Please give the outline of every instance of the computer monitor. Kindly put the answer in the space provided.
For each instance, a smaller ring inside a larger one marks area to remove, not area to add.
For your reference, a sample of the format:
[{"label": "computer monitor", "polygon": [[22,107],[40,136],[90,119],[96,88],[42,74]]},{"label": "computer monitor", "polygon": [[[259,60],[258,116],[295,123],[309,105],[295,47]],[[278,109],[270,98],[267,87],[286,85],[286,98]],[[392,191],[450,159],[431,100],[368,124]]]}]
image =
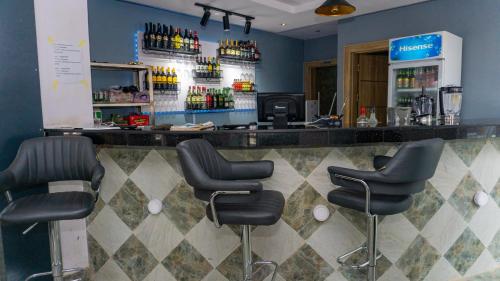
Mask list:
[{"label": "computer monitor", "polygon": [[305,122],[305,97],[303,93],[285,93],[281,92],[267,93],[261,93],[259,92],[257,96],[258,118],[258,122],[272,122],[274,128],[286,128],[289,122]]}]

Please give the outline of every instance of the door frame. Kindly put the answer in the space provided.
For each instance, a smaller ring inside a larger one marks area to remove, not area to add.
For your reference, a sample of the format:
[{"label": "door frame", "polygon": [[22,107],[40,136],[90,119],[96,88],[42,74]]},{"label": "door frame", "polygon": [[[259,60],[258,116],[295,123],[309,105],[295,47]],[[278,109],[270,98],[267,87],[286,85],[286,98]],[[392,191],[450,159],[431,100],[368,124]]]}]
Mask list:
[{"label": "door frame", "polygon": [[343,84],[343,101],[345,105],[344,112],[343,122],[344,126],[348,126],[352,125],[355,121],[354,114],[356,111],[354,108],[355,104],[353,99],[354,79],[355,76],[354,71],[358,71],[357,70],[354,63],[355,59],[354,55],[360,54],[371,53],[383,51],[389,51],[389,40],[382,40],[363,43],[357,44],[348,45],[344,47]]},{"label": "door frame", "polygon": [[[326,67],[337,66],[337,59],[333,58],[328,60],[321,60],[306,62],[304,62],[304,84],[305,100],[317,100],[318,98],[316,94],[314,82],[313,71],[314,69],[322,67]],[[337,72],[338,74],[338,69]]]}]

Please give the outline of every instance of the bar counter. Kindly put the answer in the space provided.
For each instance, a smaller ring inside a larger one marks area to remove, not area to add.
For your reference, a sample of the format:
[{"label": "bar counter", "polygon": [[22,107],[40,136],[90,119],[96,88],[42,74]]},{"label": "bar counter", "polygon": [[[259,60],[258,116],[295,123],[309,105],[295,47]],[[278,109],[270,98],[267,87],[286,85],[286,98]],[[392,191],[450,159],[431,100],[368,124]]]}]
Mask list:
[{"label": "bar counter", "polygon": [[45,133],[49,136],[53,135],[74,134],[83,135],[91,138],[98,145],[152,146],[175,147],[178,143],[188,139],[197,138],[202,138],[211,142],[214,146],[222,148],[259,148],[282,147],[311,147],[355,145],[375,143],[396,143],[434,138],[440,138],[448,140],[495,137],[500,130],[500,120],[473,120],[467,121],[462,125],[448,126],[439,125],[427,126],[387,127],[363,128],[316,128],[300,126],[291,126],[287,129],[275,129],[265,126],[259,126],[257,130],[225,130],[219,129],[212,131],[186,132],[178,132],[159,130],[106,130],[64,129],[46,129]]},{"label": "bar counter", "polygon": [[[372,162],[375,155],[394,155],[400,142],[438,137],[448,140],[434,177],[428,181],[425,191],[415,196],[413,205],[407,212],[382,218],[379,228],[379,249],[382,254],[377,266],[378,280],[425,281],[468,280],[497,280],[499,272],[491,272],[500,266],[500,182],[500,137],[500,122],[485,122],[453,126],[317,129],[300,128],[281,130],[260,129],[256,130],[191,132],[51,129],[45,131],[47,135],[81,134],[92,138],[97,145],[99,158],[106,170],[97,207],[87,220],[87,238],[89,251],[91,280],[193,280],[236,281],[240,276],[241,245],[238,229],[229,225],[217,230],[205,214],[205,204],[194,197],[193,190],[184,179],[174,146],[185,139],[205,138],[215,145],[223,156],[231,160],[272,160],[275,168],[273,176],[263,181],[264,188],[282,192],[286,200],[283,216],[276,225],[256,227],[251,234],[255,257],[278,262],[280,267],[278,280],[307,280],[352,281],[365,280],[366,272],[341,267],[336,261],[336,257],[364,243],[366,227],[364,214],[330,204],[326,199],[328,192],[334,189],[327,172],[327,166],[340,166],[363,170],[373,170]],[[313,218],[312,211],[319,204],[329,207],[330,217],[321,223]],[[157,215],[150,214],[147,208],[148,202],[154,199],[163,201],[163,210]],[[490,199],[486,206],[478,207],[473,202],[474,193],[485,191]],[[254,280],[269,280],[269,270],[260,270]]]}]

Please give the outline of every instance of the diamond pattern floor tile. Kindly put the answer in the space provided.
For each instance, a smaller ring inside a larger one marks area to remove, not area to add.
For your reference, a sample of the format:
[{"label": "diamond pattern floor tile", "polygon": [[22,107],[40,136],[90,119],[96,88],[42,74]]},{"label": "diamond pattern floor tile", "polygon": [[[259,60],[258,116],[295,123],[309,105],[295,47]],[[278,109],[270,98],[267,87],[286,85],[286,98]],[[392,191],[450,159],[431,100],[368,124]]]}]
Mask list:
[{"label": "diamond pattern floor tile", "polygon": [[88,225],[93,221],[100,211],[104,208],[105,204],[103,200],[102,200],[100,196],[97,201],[95,203],[94,209],[90,215],[86,217],[87,225]]},{"label": "diamond pattern floor tile", "polygon": [[305,239],[306,239],[322,224],[313,218],[313,210],[315,206],[321,204],[328,207],[330,210],[331,215],[336,211],[331,204],[326,200],[306,181],[288,198],[283,212],[282,219],[287,223]]},{"label": "diamond pattern floor tile", "polygon": [[495,235],[491,243],[488,247],[488,249],[494,258],[500,263],[500,229]]},{"label": "diamond pattern floor tile", "polygon": [[114,197],[110,200],[109,205],[115,212],[120,218],[130,229],[134,229],[147,217],[148,213],[147,207],[148,201],[144,194],[142,192],[131,180],[127,180],[122,188],[116,193]]},{"label": "diamond pattern floor tile", "polygon": [[127,175],[130,175],[139,165],[150,151],[150,149],[140,149],[134,148],[136,149],[118,148],[106,148],[106,152],[118,165]]},{"label": "diamond pattern floor tile", "polygon": [[[243,268],[242,249],[241,245],[235,250],[222,262],[218,265],[217,269],[223,276],[229,280],[243,280]],[[252,281],[262,281],[270,274],[272,270],[269,266],[256,266],[253,271],[254,273]],[[252,257],[253,261],[258,261],[263,259],[253,252]]]},{"label": "diamond pattern floor tile", "polygon": [[466,277],[470,276],[474,276],[490,270],[493,268],[499,267],[500,269],[500,263],[496,261],[489,251],[485,250],[481,254],[473,264],[468,270],[465,275]]},{"label": "diamond pattern floor tile", "polygon": [[211,271],[202,281],[230,281],[222,275],[217,269],[215,269]]},{"label": "diamond pattern floor tile", "polygon": [[109,256],[106,252],[92,236],[92,235],[88,233],[87,236],[87,243],[89,250],[89,259],[90,267],[92,268],[93,272],[95,272],[99,271],[104,264],[108,261],[109,257]]},{"label": "diamond pattern floor tile", "polygon": [[330,148],[306,148],[302,149],[298,148],[296,149],[281,149],[277,151],[282,157],[304,177],[307,177],[323,160],[327,156],[330,151]]},{"label": "diamond pattern floor tile", "polygon": [[162,261],[183,239],[183,235],[167,217],[162,213],[155,215],[150,215],[136,228],[134,232],[137,238],[147,247],[157,260]]},{"label": "diamond pattern floor tile", "polygon": [[315,251],[335,269],[339,267],[336,261],[336,258],[347,252],[360,246],[367,241],[364,234],[359,231],[343,216],[339,212],[335,212],[329,220],[320,226],[317,231],[315,231],[307,241],[307,242]]},{"label": "diamond pattern floor tile", "polygon": [[418,234],[418,231],[403,215],[399,214],[397,215],[387,216],[379,226],[379,232],[378,241],[379,249],[393,264],[397,261],[412,242]]},{"label": "diamond pattern floor tile", "polygon": [[454,207],[457,212],[463,216],[465,221],[469,222],[478,209],[478,208],[473,202],[473,198],[475,193],[482,190],[480,185],[475,179],[469,172],[462,180],[459,185],[447,201]]},{"label": "diamond pattern floor tile", "polygon": [[131,281],[131,280],[121,269],[112,259],[109,259],[106,263],[95,275],[95,281]]},{"label": "diamond pattern floor tile", "polygon": [[448,251],[444,256],[454,267],[460,274],[464,275],[467,271],[477,259],[480,255],[484,249],[484,246],[478,238],[474,234],[471,230],[467,228]]},{"label": "diamond pattern floor tile", "polygon": [[497,204],[500,208],[500,179],[496,184],[494,188],[493,189],[490,194],[493,199]]},{"label": "diamond pattern floor tile", "polygon": [[[360,270],[353,269],[347,266],[343,266],[339,269],[342,274],[347,280],[351,281],[366,280],[368,272],[368,268],[358,269]],[[384,274],[393,264],[383,255],[377,262],[376,271],[376,275],[378,281]],[[367,251],[360,251],[350,256],[349,262],[356,264],[364,263],[367,259]]]},{"label": "diamond pattern floor tile", "polygon": [[440,256],[436,249],[429,244],[422,236],[418,235],[416,239],[412,243],[398,261],[397,260],[396,266],[412,281],[420,281],[424,279],[438,260]]},{"label": "diamond pattern floor tile", "polygon": [[433,247],[437,249],[440,254],[444,254],[449,249],[453,243],[460,236],[467,226],[461,215],[456,212],[455,210],[447,201],[427,224],[421,233]]},{"label": "diamond pattern floor tile", "polygon": [[185,239],[161,262],[169,272],[179,280],[186,280],[199,281],[203,279],[213,268],[203,256],[190,244]]},{"label": "diamond pattern floor tile", "polygon": [[262,159],[266,160],[270,160],[274,162],[274,172],[272,177],[268,179],[263,180],[262,182],[265,188],[271,190],[276,190],[282,192],[285,198],[287,198],[304,182],[304,178],[284,159],[274,150],[272,150]]},{"label": "diamond pattern floor tile", "polygon": [[252,233],[252,244],[253,250],[256,254],[265,259],[274,261],[278,263],[282,263],[304,244],[304,240],[288,224],[282,220],[271,226],[258,226]]},{"label": "diamond pattern floor tile", "polygon": [[489,200],[487,204],[479,209],[474,216],[470,222],[469,227],[474,233],[481,241],[485,245],[489,245],[497,232],[500,228],[500,209],[493,200]]},{"label": "diamond pattern floor tile", "polygon": [[163,201],[164,206],[163,211],[170,221],[178,228],[181,233],[186,234],[205,216],[205,207],[204,203],[195,197],[193,190],[185,181],[181,181]]},{"label": "diamond pattern floor tile", "polygon": [[454,151],[448,144],[445,144],[440,161],[439,162],[434,175],[429,181],[438,191],[445,199],[448,199],[468,171],[467,167]]},{"label": "diamond pattern floor tile", "polygon": [[482,187],[486,192],[490,192],[494,187],[500,177],[500,153],[495,149],[491,143],[487,143],[483,148],[474,161],[471,165],[470,169],[476,180],[480,183]]},{"label": "diamond pattern floor tile", "polygon": [[143,279],[143,281],[177,281],[168,270],[166,270],[164,266],[160,264],[158,264],[151,272],[150,274]]},{"label": "diamond pattern floor tile", "polygon": [[424,280],[425,281],[435,281],[452,280],[456,280],[461,277],[461,276],[447,260],[443,257],[441,257],[437,263],[433,266],[429,273]]},{"label": "diamond pattern floor tile", "polygon": [[178,174],[156,150],[152,150],[147,155],[130,176],[130,177],[134,182],[143,192],[149,200],[154,199],[162,200],[182,179]]},{"label": "diamond pattern floor tile", "polygon": [[378,280],[381,281],[409,281],[409,280],[397,267],[393,265],[381,276],[380,276]]},{"label": "diamond pattern floor tile", "polygon": [[239,246],[240,242],[240,237],[235,234],[229,227],[225,225],[220,228],[216,228],[213,223],[205,216],[186,236],[186,240],[198,250],[208,261],[211,265],[215,267],[221,263],[225,258]]},{"label": "diamond pattern floor tile", "polygon": [[112,256],[119,247],[128,239],[132,232],[128,227],[116,214],[109,206],[105,206],[101,212],[97,216],[94,220],[88,227],[88,231],[95,239],[107,253],[108,255]]},{"label": "diamond pattern floor tile", "polygon": [[448,141],[448,144],[462,160],[465,164],[469,167],[480,152],[487,141],[483,139],[465,139],[463,140],[458,140]]},{"label": "diamond pattern floor tile", "polygon": [[142,243],[133,235],[120,247],[120,249],[114,254],[113,259],[127,275],[132,281],[141,281],[157,266],[158,262],[154,257]]},{"label": "diamond pattern floor tile", "polygon": [[309,245],[305,244],[283,263],[279,266],[279,274],[285,278],[285,280],[314,280],[321,281],[326,279],[334,270],[331,266],[318,255]]},{"label": "diamond pattern floor tile", "polygon": [[183,177],[183,174],[180,162],[177,153],[178,152],[174,149],[163,149],[157,148],[156,150],[174,170],[180,177]]},{"label": "diamond pattern floor tile", "polygon": [[411,208],[402,214],[418,229],[422,230],[427,223],[436,213],[441,207],[445,201],[443,198],[432,185],[430,182],[426,182],[425,191],[418,193],[413,196],[413,203]]},{"label": "diamond pattern floor tile", "polygon": [[101,183],[100,193],[100,197],[105,203],[109,202],[114,195],[122,188],[123,184],[127,181],[128,177],[126,173],[120,167],[107,153],[107,149],[102,149],[99,155],[99,158],[101,163],[105,169],[105,175]]}]

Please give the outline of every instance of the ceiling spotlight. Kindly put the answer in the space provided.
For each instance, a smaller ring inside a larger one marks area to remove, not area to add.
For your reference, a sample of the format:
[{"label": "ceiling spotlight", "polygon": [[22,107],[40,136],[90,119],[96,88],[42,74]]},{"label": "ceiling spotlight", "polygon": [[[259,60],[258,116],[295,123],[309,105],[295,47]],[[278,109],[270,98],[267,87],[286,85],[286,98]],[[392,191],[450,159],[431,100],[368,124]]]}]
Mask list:
[{"label": "ceiling spotlight", "polygon": [[327,0],[319,7],[315,10],[315,13],[322,16],[340,16],[347,15],[353,13],[356,9],[355,7],[345,0]]},{"label": "ceiling spotlight", "polygon": [[283,27],[287,25],[286,23],[281,23],[282,28]]},{"label": "ceiling spotlight", "polygon": [[251,25],[251,20],[247,18],[245,24],[244,28],[244,32],[245,34],[249,34],[250,33]]},{"label": "ceiling spotlight", "polygon": [[227,12],[223,18],[223,27],[224,31],[230,31],[229,15]]},{"label": "ceiling spotlight", "polygon": [[209,9],[205,8],[204,11],[204,13],[201,19],[200,24],[202,26],[206,26],[210,17],[211,14]]}]

